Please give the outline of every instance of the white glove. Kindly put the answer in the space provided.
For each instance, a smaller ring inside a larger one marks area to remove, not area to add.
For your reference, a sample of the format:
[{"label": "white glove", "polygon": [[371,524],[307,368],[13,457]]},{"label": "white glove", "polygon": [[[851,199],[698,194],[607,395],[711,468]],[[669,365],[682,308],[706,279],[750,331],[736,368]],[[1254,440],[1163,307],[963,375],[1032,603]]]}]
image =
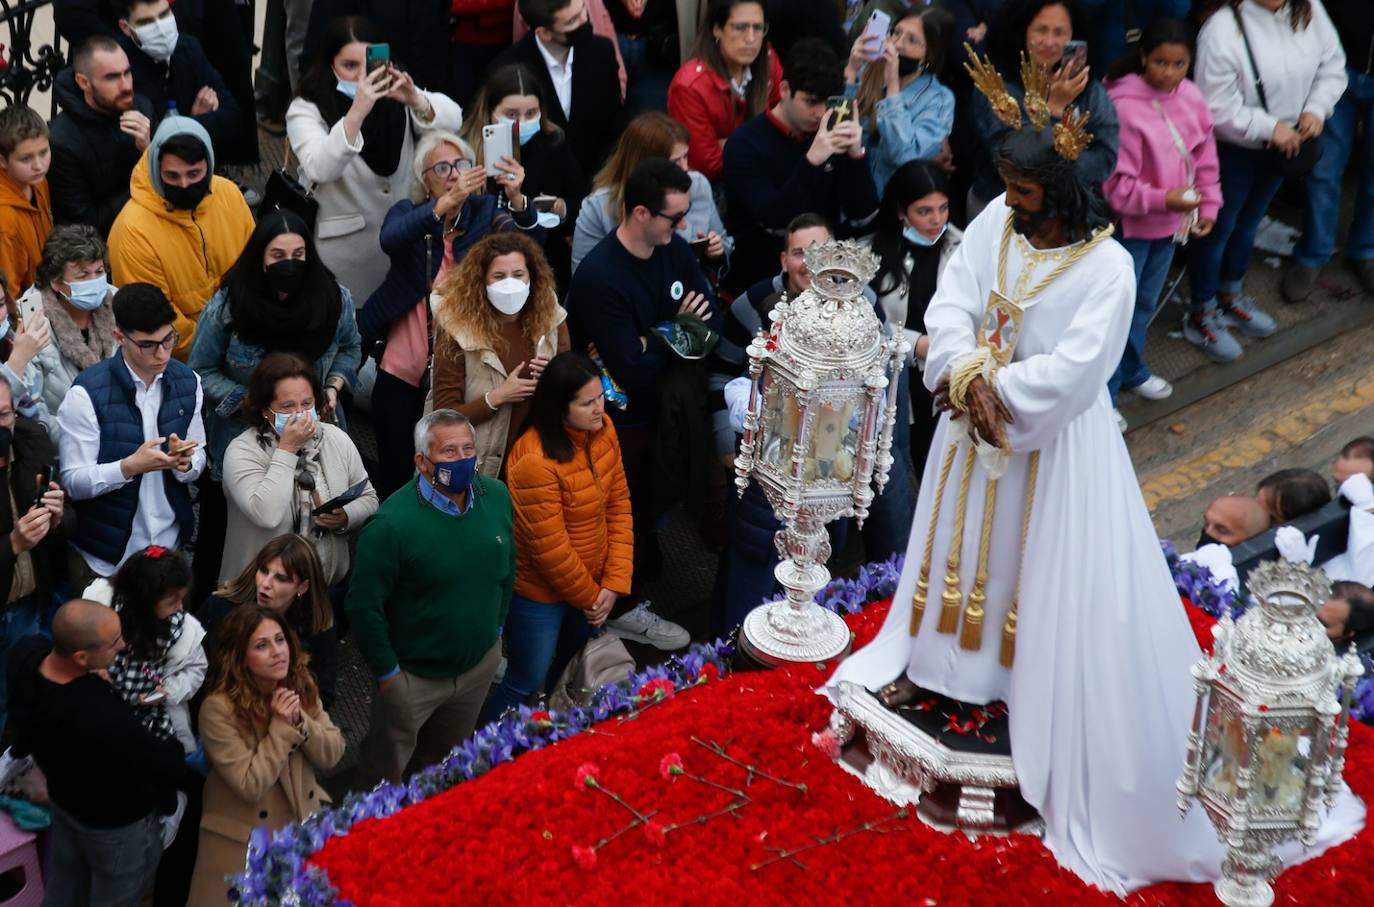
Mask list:
[{"label": "white glove", "polygon": [[748,408],[749,399],[752,387],[752,382],[748,377],[744,376],[732,380],[726,384],[723,390],[729,416],[729,422],[732,430],[738,434],[744,434],[744,421]]},{"label": "white glove", "polygon": [[1300,530],[1290,525],[1284,525],[1277,530],[1275,536],[1275,545],[1282,557],[1286,560],[1293,563],[1303,563],[1311,565],[1314,560],[1319,536],[1315,535],[1309,539],[1305,539]]},{"label": "white glove", "polygon": [[1369,510],[1374,509],[1374,484],[1366,473],[1357,472],[1345,480],[1339,488],[1339,494],[1347,499],[1353,507],[1362,510]]},{"label": "white glove", "polygon": [[1190,562],[1206,568],[1216,580],[1223,583],[1233,592],[1238,591],[1239,587],[1238,573],[1234,567],[1232,553],[1228,546],[1214,543],[1202,546],[1195,551],[1181,556],[1182,560]]}]

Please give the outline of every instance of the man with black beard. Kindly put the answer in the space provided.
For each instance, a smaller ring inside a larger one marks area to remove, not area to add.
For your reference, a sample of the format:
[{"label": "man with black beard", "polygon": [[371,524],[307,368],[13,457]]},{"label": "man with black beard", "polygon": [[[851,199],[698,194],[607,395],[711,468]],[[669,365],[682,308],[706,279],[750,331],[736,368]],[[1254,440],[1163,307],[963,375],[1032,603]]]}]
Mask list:
[{"label": "man with black beard", "polygon": [[94,226],[102,236],[108,234],[118,213],[129,197],[129,175],[151,139],[152,125],[157,115],[148,99],[134,91],[130,60],[115,40],[99,34],[88,38],[75,52],[71,66],[56,76],[54,91],[62,111],[50,123],[52,162],[48,176],[55,222],[62,223],[85,223]]},{"label": "man with black beard", "polygon": [[[1194,699],[1189,673],[1199,654],[1112,411],[1106,383],[1120,359],[1134,309],[1135,283],[1131,257],[1112,238],[1111,213],[1079,158],[1093,140],[1084,112],[1050,116],[1047,72],[1025,64],[1022,82],[1043,88],[1026,92],[1025,113],[991,66],[975,58],[969,71],[1008,133],[994,153],[1005,189],[969,226],[924,316],[930,343],[923,378],[943,410],[921,487],[903,573],[879,636],[840,665],[823,690],[840,701],[868,690],[890,709],[939,693],[967,708],[1006,703],[1009,749],[1021,795],[1045,820],[1044,843],[1060,864],[1088,883],[1119,895],[1162,880],[1205,881],[1219,874],[1225,850],[1199,809],[1179,821],[1175,783],[1184,758]],[[1318,848],[1346,839],[1363,825],[1364,805],[1343,791],[1316,836]]]},{"label": "man with black beard", "polygon": [[252,215],[237,185],[214,174],[214,148],[205,129],[191,117],[169,116],[161,122],[130,180],[131,196],[110,230],[109,245],[113,284],[149,283],[161,289],[177,311],[174,328],[177,335],[174,356],[184,361],[190,349],[199,313],[219,287],[223,274],[234,264],[255,227]]},{"label": "man with black beard", "polygon": [[[544,103],[541,115],[567,132],[568,139],[584,175],[598,172],[619,132],[622,109],[618,65],[613,44],[608,39],[594,34],[585,0],[519,0],[518,10],[532,30],[493,61],[489,71],[514,63],[524,63],[539,75]],[[493,106],[500,99],[488,98]]]}]

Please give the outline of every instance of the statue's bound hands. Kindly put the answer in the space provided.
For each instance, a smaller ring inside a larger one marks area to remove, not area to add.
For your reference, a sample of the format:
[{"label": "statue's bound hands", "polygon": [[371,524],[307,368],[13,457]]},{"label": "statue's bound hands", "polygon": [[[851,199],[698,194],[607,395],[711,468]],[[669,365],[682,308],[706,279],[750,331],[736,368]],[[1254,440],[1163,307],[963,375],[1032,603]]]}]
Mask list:
[{"label": "statue's bound hands", "polygon": [[965,399],[974,437],[998,448],[1006,449],[1006,444],[1003,426],[1014,421],[1012,415],[991,385],[980,375],[970,383]]}]

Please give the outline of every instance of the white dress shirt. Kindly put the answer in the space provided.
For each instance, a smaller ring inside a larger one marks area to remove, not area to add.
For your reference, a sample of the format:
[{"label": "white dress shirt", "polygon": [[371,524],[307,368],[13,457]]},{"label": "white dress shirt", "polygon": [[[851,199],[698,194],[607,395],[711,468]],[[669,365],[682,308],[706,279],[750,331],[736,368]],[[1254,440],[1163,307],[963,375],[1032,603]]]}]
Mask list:
[{"label": "white dress shirt", "polygon": [[574,60],[574,48],[569,48],[565,63],[559,63],[540,40],[536,36],[535,43],[544,61],[554,87],[557,98],[566,120],[571,119],[572,87],[572,68]]},{"label": "white dress shirt", "polygon": [[[100,425],[90,397],[83,387],[73,386],[59,408],[61,484],[72,500],[89,500],[122,487],[133,480],[124,477],[119,461],[97,462],[100,445]],[[109,563],[84,551],[80,551],[92,570],[100,576],[111,576],[129,555],[150,545],[175,548],[180,533],[175,514],[158,473],[147,473],[139,488],[138,505],[126,549],[118,564]],[[165,392],[160,373],[150,387],[129,368],[135,387],[135,404],[141,413],[144,440],[159,437],[157,418]],[[201,412],[203,400],[200,378],[198,374],[195,409],[184,439],[200,442],[191,455],[191,468],[186,472],[172,471],[173,477],[184,483],[195,482],[206,464],[205,433]]]}]

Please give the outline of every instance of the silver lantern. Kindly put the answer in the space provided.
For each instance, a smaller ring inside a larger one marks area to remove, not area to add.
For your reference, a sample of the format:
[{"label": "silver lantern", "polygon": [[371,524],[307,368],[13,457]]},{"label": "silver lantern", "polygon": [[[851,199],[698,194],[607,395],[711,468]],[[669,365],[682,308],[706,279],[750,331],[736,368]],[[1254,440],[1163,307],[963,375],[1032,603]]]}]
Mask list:
[{"label": "silver lantern", "polygon": [[774,573],[787,599],[756,607],[745,619],[741,635],[742,649],[765,664],[827,660],[844,652],[850,644],[849,629],[839,617],[816,604],[815,595],[831,578],[824,565],[831,551],[825,525],[833,519],[854,516],[861,527],[874,496],[884,489],[893,460],[891,453],[897,382],[909,346],[899,329],[887,335],[863,292],[877,270],[878,258],[854,241],[832,241],[812,246],[805,254],[813,285],[792,300],[784,298],[770,314],[772,325],[749,345],[751,392],[736,469],[738,493],[743,494],[751,478],[758,483],[784,528],[774,536],[781,561]]},{"label": "silver lantern", "polygon": [[1353,649],[1342,657],[1335,651],[1315,613],[1329,594],[1330,582],[1322,571],[1302,563],[1279,561],[1264,564],[1249,574],[1247,585],[1257,604],[1235,622],[1225,616],[1214,629],[1215,649],[1192,668],[1198,698],[1183,775],[1177,785],[1180,811],[1186,814],[1194,799],[1202,805],[1228,850],[1214,893],[1225,904],[1264,907],[1275,900],[1270,882],[1281,866],[1272,848],[1296,837],[1306,846],[1313,844],[1324,813],[1335,801],[1341,785],[1348,731],[1348,708],[1354,685],[1364,670]]}]

